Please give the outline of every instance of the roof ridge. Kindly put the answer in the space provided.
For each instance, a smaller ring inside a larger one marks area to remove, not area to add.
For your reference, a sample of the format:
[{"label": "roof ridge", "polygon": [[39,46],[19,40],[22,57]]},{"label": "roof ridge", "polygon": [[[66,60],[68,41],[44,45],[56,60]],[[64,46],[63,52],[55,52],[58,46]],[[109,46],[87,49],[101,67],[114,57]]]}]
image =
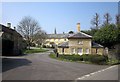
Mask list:
[{"label": "roof ridge", "polygon": [[79,32],[89,37],[93,37],[85,33],[81,32]]}]

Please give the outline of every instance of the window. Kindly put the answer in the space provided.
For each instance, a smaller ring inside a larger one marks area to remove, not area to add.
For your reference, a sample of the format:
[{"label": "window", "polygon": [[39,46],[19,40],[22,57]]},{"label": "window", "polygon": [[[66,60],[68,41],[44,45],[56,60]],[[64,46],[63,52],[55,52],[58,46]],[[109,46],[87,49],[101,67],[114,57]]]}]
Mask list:
[{"label": "window", "polygon": [[86,48],[86,54],[89,54],[89,50],[90,49]]},{"label": "window", "polygon": [[75,54],[75,48],[72,48],[71,50],[72,54]]},{"label": "window", "polygon": [[81,55],[83,54],[83,52],[82,48],[78,48],[78,54]]},{"label": "window", "polygon": [[78,41],[78,44],[82,45],[83,43],[83,41]]}]

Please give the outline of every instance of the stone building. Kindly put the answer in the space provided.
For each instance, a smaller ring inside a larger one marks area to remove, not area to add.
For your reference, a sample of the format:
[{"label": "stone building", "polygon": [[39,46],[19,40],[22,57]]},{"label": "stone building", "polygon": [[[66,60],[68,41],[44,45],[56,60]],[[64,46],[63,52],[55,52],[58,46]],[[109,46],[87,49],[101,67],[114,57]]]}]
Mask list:
[{"label": "stone building", "polygon": [[77,31],[79,32],[72,34],[71,34],[66,38],[69,40],[58,45],[58,53],[61,54],[80,54],[78,55],[87,54],[96,54],[103,55],[104,51],[104,47],[103,46],[92,41],[92,36],[91,36],[80,31],[80,23],[77,23]]},{"label": "stone building", "polygon": [[46,43],[45,45],[49,46],[56,45],[57,49],[58,49],[58,53],[61,54],[80,54],[78,55],[87,54],[100,54],[100,55],[104,54],[104,48],[103,46],[92,41],[92,36],[91,36],[80,31],[80,23],[77,23],[77,32],[72,34],[66,33],[61,34],[57,34],[56,30],[55,28],[55,33],[53,34],[48,34],[48,38],[46,39]]},{"label": "stone building", "polygon": [[46,44],[45,45],[50,47],[54,47],[59,45],[58,44],[65,42],[69,41],[68,40],[67,36],[68,38],[68,34],[62,33],[64,34],[47,34],[47,36],[48,36],[46,40]]},{"label": "stone building", "polygon": [[26,47],[25,44],[25,43],[22,36],[15,30],[15,26],[13,30],[11,27],[11,23],[7,23],[7,26],[0,24],[0,30],[1,28],[0,35],[2,43],[1,41],[2,45],[1,44],[0,46],[2,46],[2,55],[8,56],[13,55],[17,55],[22,54],[23,49]]}]

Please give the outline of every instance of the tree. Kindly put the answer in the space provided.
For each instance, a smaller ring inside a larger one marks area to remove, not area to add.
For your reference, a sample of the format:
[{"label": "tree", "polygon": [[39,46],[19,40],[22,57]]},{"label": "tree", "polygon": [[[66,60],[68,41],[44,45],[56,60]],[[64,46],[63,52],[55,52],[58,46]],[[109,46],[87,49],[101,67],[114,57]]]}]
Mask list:
[{"label": "tree", "polygon": [[112,20],[112,19],[109,13],[106,13],[104,16],[105,22],[104,20],[104,25],[109,25],[111,20]]},{"label": "tree", "polygon": [[110,25],[104,26],[98,31],[96,32],[93,38],[95,42],[99,43],[106,47],[111,48],[113,48],[111,47],[118,43],[120,42],[119,34],[120,36],[120,34],[116,26],[117,25],[111,24]]},{"label": "tree", "polygon": [[98,13],[97,12],[91,21],[91,23],[95,28],[92,29],[98,29],[99,27],[100,22],[100,18]]},{"label": "tree", "polygon": [[45,39],[46,41],[47,36],[46,32],[42,31],[38,31],[34,36],[34,41],[37,45],[38,43],[38,46],[40,46],[44,45]]},{"label": "tree", "polygon": [[120,14],[116,15],[116,25],[119,29],[120,31]]},{"label": "tree", "polygon": [[73,31],[69,31],[69,34],[73,34],[74,32]]},{"label": "tree", "polygon": [[36,20],[29,16],[24,17],[22,20],[21,20],[17,26],[17,29],[20,34],[26,39],[28,46],[29,50],[30,48],[30,43],[32,43],[34,41],[33,36],[37,33],[41,31],[41,28],[39,24]]}]

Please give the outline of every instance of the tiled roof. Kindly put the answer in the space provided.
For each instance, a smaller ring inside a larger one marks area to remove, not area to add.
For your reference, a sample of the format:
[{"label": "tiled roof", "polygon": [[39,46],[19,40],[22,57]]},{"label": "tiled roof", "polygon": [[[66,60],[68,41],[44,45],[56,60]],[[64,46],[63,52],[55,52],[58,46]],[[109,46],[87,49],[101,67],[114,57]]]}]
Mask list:
[{"label": "tiled roof", "polygon": [[92,43],[92,47],[95,48],[102,48],[103,46],[97,43],[93,42]]},{"label": "tiled roof", "polygon": [[64,42],[60,44],[59,43],[58,48],[69,48],[68,42]]},{"label": "tiled roof", "polygon": [[72,34],[67,38],[70,39],[82,39],[80,38],[85,39],[83,38],[89,39],[87,38],[91,39],[93,37],[89,35],[82,32],[77,32],[79,33]]},{"label": "tiled roof", "polygon": [[52,39],[50,38],[57,39],[55,38],[59,39],[63,38],[67,38],[69,34],[46,34],[48,35],[48,39]]}]

